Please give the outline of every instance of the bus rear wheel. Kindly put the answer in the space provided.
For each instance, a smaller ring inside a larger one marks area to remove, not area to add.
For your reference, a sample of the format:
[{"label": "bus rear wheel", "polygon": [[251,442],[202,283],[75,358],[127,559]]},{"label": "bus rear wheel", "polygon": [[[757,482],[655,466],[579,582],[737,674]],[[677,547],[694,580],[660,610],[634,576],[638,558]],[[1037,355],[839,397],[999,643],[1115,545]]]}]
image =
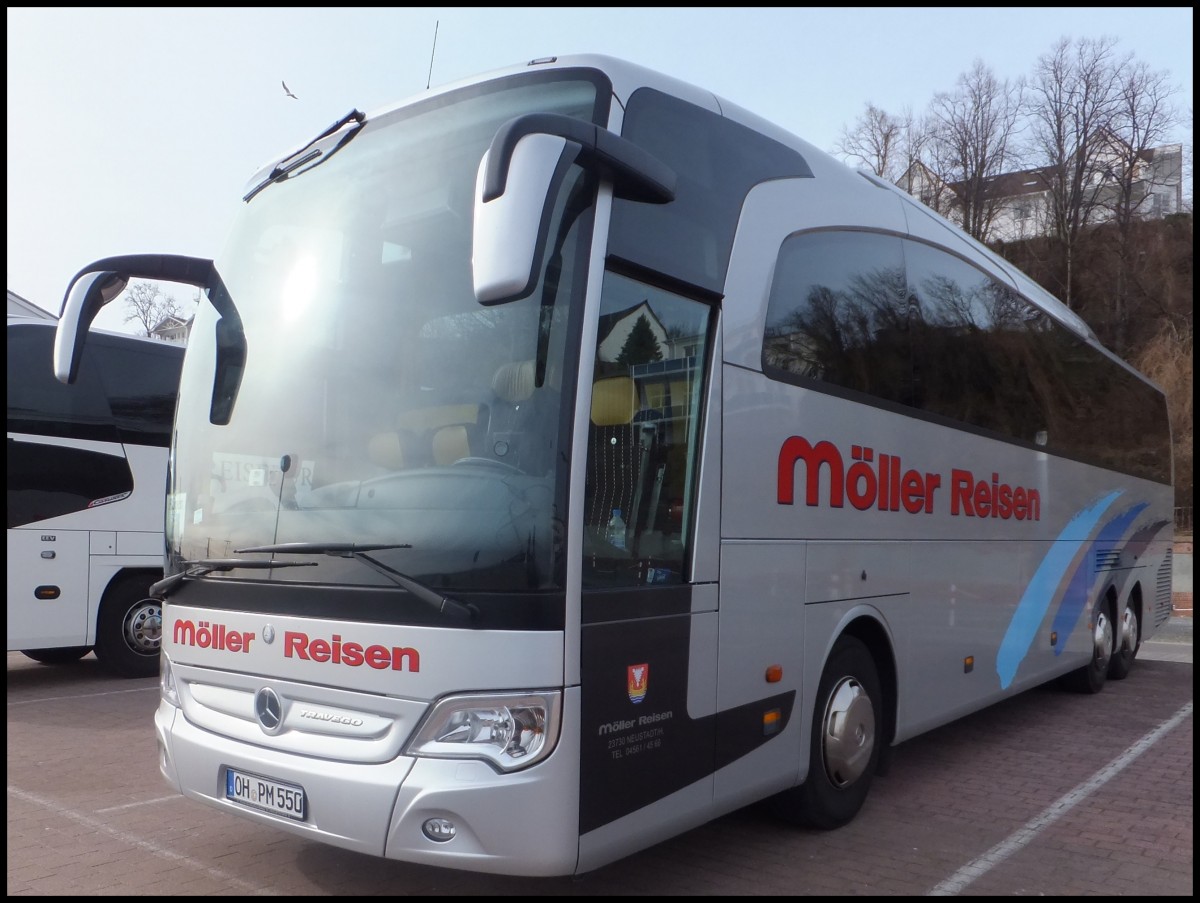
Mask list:
[{"label": "bus rear wheel", "polygon": [[161,601],[148,597],[149,586],[158,578],[152,574],[123,576],[113,582],[106,591],[102,600],[97,628],[96,657],[110,670],[119,676],[133,678],[157,675],[161,642],[162,622]]},{"label": "bus rear wheel", "polygon": [[1131,670],[1141,642],[1140,617],[1136,608],[1132,603],[1127,605],[1121,620],[1116,642],[1118,647],[1109,664],[1107,677],[1112,680],[1124,680]]},{"label": "bus rear wheel", "polygon": [[22,650],[22,654],[31,659],[40,663],[52,665],[65,664],[76,661],[87,655],[92,649],[91,645],[70,647]]},{"label": "bus rear wheel", "polygon": [[1086,694],[1096,694],[1102,690],[1107,679],[1115,645],[1115,634],[1110,603],[1106,601],[1098,609],[1092,631],[1092,657],[1089,664],[1066,675],[1066,684],[1072,690]]},{"label": "bus rear wheel", "polygon": [[775,812],[789,822],[823,830],[835,829],[852,821],[865,802],[879,760],[882,729],[881,687],[874,659],[863,642],[853,636],[843,636],[835,643],[819,683],[812,727],[808,776],[802,785],[777,795],[773,800]]}]

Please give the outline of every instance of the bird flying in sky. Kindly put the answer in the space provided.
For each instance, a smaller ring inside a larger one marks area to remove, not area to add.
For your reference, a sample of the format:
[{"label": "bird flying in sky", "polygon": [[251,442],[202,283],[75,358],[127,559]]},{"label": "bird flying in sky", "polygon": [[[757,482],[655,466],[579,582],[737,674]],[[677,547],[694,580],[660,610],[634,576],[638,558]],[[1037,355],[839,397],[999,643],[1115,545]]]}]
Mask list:
[{"label": "bird flying in sky", "polygon": [[289,97],[293,99],[298,99],[296,95],[290,91],[285,81],[281,81],[285,94]]}]

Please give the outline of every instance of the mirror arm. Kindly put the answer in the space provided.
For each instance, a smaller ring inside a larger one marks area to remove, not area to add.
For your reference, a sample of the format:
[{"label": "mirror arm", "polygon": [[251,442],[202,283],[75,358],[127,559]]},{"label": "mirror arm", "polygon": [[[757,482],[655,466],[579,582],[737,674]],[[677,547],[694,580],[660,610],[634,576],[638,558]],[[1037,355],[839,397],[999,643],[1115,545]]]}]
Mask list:
[{"label": "mirror arm", "polygon": [[588,122],[560,114],[536,113],[517,117],[504,124],[496,133],[489,151],[482,196],[484,203],[496,199],[504,193],[513,151],[520,139],[530,134],[548,134],[573,142],[581,148],[581,162],[594,166],[601,178],[613,181],[615,197],[652,203],[667,203],[675,198],[676,175],[671,169],[645,150],[605,129]]},{"label": "mirror arm", "polygon": [[163,280],[193,285],[209,291],[227,297],[212,260],[176,255],[141,254],[108,257],[96,261],[78,272],[71,281],[62,305],[55,340],[54,369],[57,379],[68,384],[73,383],[77,377],[83,347],[88,330],[102,307],[119,297],[131,279]]}]

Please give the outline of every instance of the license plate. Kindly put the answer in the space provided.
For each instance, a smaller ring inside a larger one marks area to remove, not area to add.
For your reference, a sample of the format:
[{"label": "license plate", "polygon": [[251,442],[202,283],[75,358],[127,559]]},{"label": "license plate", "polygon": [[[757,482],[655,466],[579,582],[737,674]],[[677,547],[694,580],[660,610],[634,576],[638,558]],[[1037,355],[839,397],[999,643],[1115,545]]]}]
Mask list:
[{"label": "license plate", "polygon": [[305,820],[306,802],[305,793],[302,787],[226,768],[226,799],[297,820]]}]

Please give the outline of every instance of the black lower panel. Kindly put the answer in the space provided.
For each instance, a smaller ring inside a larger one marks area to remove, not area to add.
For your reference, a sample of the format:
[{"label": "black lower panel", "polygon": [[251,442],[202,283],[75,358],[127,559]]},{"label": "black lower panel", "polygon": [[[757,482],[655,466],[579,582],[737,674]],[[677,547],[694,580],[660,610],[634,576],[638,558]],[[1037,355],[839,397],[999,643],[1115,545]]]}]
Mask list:
[{"label": "black lower panel", "polygon": [[[582,689],[580,832],[585,833],[642,808],[710,774],[777,735],[786,724],[794,700],[791,692],[695,720],[688,717],[687,708],[691,614],[584,625],[582,632]],[[764,713],[778,712],[768,735],[764,728]]]}]

